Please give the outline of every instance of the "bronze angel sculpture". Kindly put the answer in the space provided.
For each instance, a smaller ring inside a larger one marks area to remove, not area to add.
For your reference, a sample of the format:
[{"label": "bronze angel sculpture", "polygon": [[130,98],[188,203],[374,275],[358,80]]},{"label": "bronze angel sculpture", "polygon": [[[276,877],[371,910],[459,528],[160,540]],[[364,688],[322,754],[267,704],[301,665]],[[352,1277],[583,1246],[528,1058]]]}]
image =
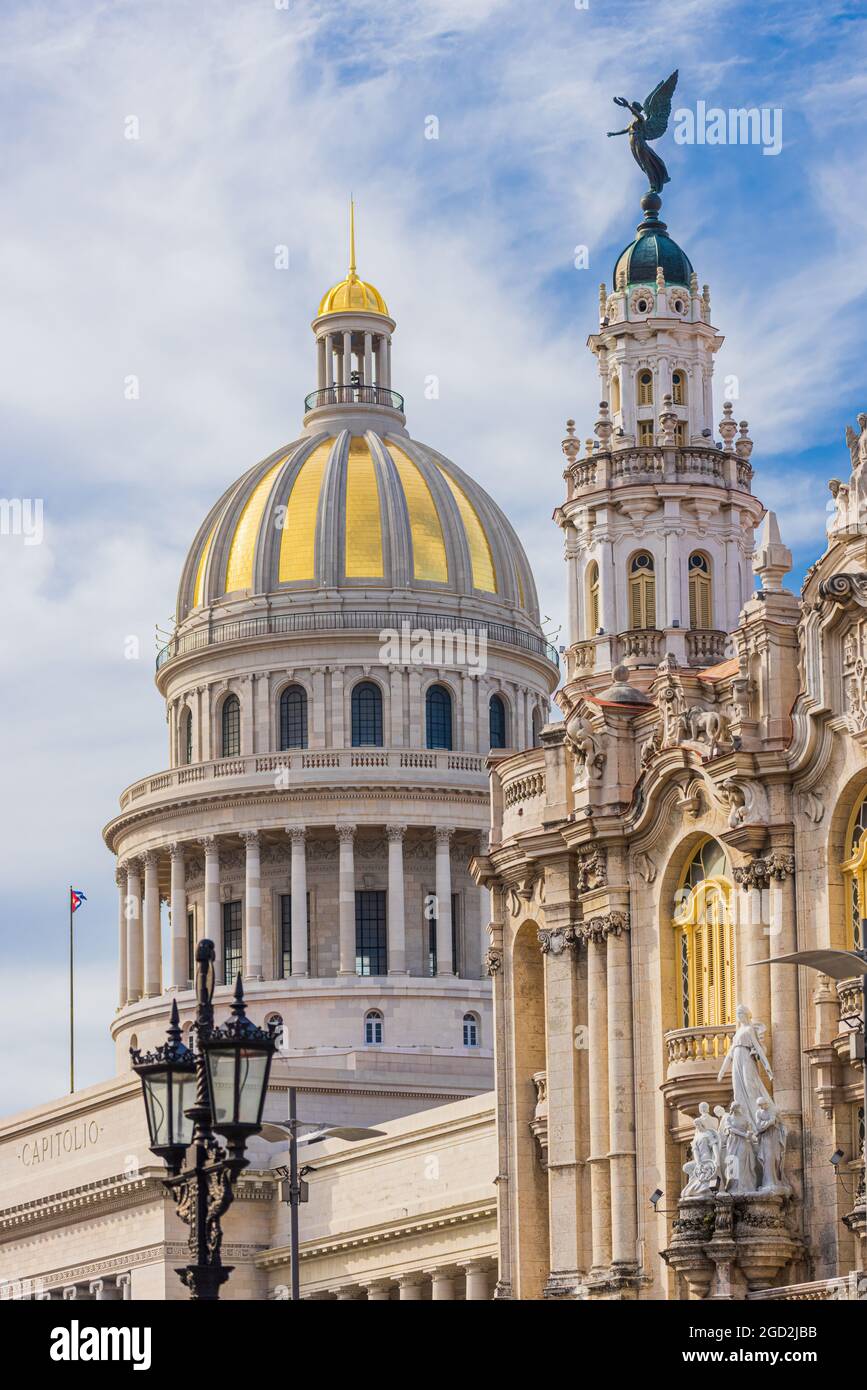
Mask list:
[{"label": "bronze angel sculpture", "polygon": [[650,147],[648,142],[660,138],[666,131],[670,114],[672,97],[679,76],[676,69],[667,79],[657,85],[643,103],[631,102],[621,97],[614,97],[614,103],[629,109],[636,118],[623,130],[608,133],[609,137],[625,134],[629,135],[631,152],[639,166],[647,176],[651,190],[658,195],[669,180],[669,174],[663,161]]}]

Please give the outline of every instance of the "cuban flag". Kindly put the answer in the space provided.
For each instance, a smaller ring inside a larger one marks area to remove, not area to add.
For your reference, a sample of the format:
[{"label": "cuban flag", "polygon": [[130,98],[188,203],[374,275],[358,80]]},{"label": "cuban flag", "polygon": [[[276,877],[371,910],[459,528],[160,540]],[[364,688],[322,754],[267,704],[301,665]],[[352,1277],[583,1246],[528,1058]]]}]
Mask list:
[{"label": "cuban flag", "polygon": [[86,896],[82,890],[71,889],[70,890],[70,905],[71,913],[75,913],[82,904],[87,901]]}]

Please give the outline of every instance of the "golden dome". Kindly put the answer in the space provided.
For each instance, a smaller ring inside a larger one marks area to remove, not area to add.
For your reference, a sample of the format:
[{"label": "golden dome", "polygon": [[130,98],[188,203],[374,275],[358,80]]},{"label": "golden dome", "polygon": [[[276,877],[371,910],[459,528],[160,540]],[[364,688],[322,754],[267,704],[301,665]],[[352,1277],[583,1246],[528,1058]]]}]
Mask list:
[{"label": "golden dome", "polygon": [[469,476],[431,448],[403,436],[382,435],[369,429],[364,435],[320,433],[288,445],[254,467],[222,495],[200,528],[184,569],[179,596],[179,617],[228,596],[273,594],[285,587],[305,591],[361,588],[436,591],[522,611],[535,622],[539,611],[530,567],[516,534],[496,504]]},{"label": "golden dome", "polygon": [[349,268],[346,277],[327,291],[320,302],[317,316],[347,312],[371,312],[388,316],[388,309],[384,299],[376,287],[358,277],[356,269],[354,203],[351,199],[350,210],[350,251]]}]

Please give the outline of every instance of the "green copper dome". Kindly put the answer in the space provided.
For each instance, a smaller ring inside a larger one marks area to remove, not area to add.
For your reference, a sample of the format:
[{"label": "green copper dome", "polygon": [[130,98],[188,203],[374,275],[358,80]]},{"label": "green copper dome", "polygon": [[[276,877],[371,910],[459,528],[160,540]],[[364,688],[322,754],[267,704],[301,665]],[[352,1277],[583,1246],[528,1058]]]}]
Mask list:
[{"label": "green copper dome", "polygon": [[639,235],[619,256],[614,269],[614,287],[618,285],[621,271],[625,270],[627,284],[656,284],[657,268],[662,267],[666,283],[689,287],[693,268],[688,256],[665,231],[664,224],[658,223],[656,230],[639,231]]}]

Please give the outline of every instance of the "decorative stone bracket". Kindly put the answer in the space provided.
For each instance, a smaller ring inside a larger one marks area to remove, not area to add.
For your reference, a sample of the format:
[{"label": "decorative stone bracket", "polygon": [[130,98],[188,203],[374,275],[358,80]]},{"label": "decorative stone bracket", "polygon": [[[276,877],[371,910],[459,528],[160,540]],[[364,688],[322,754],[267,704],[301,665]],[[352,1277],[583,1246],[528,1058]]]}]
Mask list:
[{"label": "decorative stone bracket", "polygon": [[788,1228],[787,1217],[791,1199],[782,1195],[757,1193],[739,1196],[719,1192],[715,1195],[680,1199],[669,1248],[661,1252],[668,1265],[685,1279],[692,1297],[725,1300],[744,1299],[747,1293],[770,1287],[782,1270],[793,1261],[799,1247]]}]

